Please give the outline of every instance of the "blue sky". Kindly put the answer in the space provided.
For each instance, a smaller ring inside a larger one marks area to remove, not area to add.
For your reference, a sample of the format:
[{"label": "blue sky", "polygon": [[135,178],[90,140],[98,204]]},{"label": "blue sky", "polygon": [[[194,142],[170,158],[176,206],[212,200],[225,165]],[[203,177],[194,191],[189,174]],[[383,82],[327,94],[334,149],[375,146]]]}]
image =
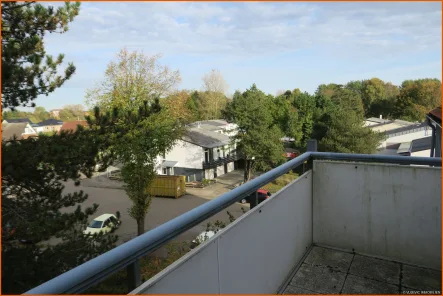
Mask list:
[{"label": "blue sky", "polygon": [[239,3],[187,2],[165,3],[83,2],[79,15],[70,26],[70,30],[64,34],[49,34],[44,38],[48,54],[65,53],[65,62],[74,62],[77,68],[76,74],[61,88],[48,96],[38,98],[35,103],[48,109],[59,108],[69,104],[84,104],[85,91],[102,79],[106,66],[123,46],[130,50],[142,50],[147,55],[162,53],[161,63],[181,72],[182,81],[178,88],[191,89],[201,89],[203,75],[213,69],[219,69],[229,85],[229,94],[237,90],[244,90],[254,83],[265,92],[273,94],[280,90],[299,88],[303,91],[314,92],[318,85],[324,83],[338,83],[375,77],[398,84],[406,79],[429,78],[441,79],[442,59],[442,26],[441,3],[434,2],[372,3],[363,2],[347,3],[324,3],[311,2],[275,3],[255,2]]}]

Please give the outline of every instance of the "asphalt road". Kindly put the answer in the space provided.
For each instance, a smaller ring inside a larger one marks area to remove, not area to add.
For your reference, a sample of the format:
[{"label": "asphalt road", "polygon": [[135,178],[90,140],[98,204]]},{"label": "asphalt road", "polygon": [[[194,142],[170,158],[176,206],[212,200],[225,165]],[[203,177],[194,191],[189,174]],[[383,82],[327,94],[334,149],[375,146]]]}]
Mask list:
[{"label": "asphalt road", "polygon": [[[122,224],[115,232],[120,238],[117,244],[121,244],[135,237],[137,229],[135,220],[130,217],[128,213],[128,209],[131,203],[124,190],[82,186],[84,185],[76,186],[71,182],[65,182],[65,193],[83,190],[90,197],[81,205],[83,209],[95,203],[99,205],[96,215],[90,219],[105,213],[111,213],[115,215],[116,211],[120,211]],[[177,199],[169,198],[153,198],[150,208],[145,221],[145,231],[148,231],[200,205],[216,197],[225,192],[229,191],[229,182],[212,185],[204,189],[192,188],[188,190],[188,194]],[[241,208],[248,210],[250,206],[236,203],[225,210],[208,219],[200,224],[180,235],[176,240],[192,240],[200,233],[206,229],[206,225],[208,221],[213,221],[220,220],[228,222],[229,220],[226,211],[228,211],[237,218],[243,214]],[[237,177],[233,173],[230,177],[231,181]]]}]

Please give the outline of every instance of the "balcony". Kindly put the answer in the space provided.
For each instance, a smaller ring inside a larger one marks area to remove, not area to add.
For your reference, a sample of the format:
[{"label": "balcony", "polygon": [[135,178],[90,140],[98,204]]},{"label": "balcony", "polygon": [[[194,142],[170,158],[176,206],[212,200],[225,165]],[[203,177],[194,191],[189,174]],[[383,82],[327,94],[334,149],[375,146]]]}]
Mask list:
[{"label": "balcony", "polygon": [[224,164],[238,160],[241,158],[240,153],[236,152],[232,152],[234,153],[229,154],[225,157],[220,157],[218,158],[208,162],[204,161],[203,164],[203,169],[208,169],[215,168]]},{"label": "balcony", "polygon": [[[130,294],[355,294],[441,294],[441,158],[433,158],[373,155],[360,155],[308,152],[263,175],[160,226],[26,293],[44,294],[79,293],[115,272],[127,266],[129,273]],[[256,206],[204,243],[146,282],[140,284],[140,276],[137,270],[138,259],[156,249],[166,242],[201,222],[281,175],[301,165],[307,168],[301,176],[264,202]]]}]

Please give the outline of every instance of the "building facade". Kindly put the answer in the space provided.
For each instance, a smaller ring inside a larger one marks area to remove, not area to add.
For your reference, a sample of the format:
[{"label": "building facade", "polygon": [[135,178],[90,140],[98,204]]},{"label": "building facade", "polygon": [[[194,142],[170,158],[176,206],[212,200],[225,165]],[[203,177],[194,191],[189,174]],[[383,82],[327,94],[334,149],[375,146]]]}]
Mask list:
[{"label": "building facade", "polygon": [[184,137],[176,143],[172,150],[157,158],[157,173],[165,175],[185,175],[188,182],[195,181],[200,181],[204,179],[212,179],[232,171],[236,168],[236,163],[240,158],[236,148],[236,144],[231,139],[236,133],[237,126],[222,120],[209,120],[207,121],[202,121],[191,124],[187,127],[187,131]]}]

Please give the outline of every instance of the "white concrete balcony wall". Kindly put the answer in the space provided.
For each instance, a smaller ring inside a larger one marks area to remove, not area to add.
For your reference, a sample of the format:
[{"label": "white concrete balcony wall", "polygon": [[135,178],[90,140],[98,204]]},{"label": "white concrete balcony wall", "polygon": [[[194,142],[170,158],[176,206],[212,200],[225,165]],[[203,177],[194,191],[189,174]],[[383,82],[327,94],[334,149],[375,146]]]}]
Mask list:
[{"label": "white concrete balcony wall", "polygon": [[432,168],[426,167],[383,164],[369,164],[342,162],[320,161],[314,161],[313,176],[313,212],[314,244],[325,245],[348,250],[355,250],[355,252],[425,267],[437,269],[441,269],[441,177],[442,168]]},{"label": "white concrete balcony wall", "polygon": [[259,293],[274,294],[280,287],[286,278],[312,244],[312,172],[307,172],[271,198],[248,212],[202,245],[192,251],[129,294],[236,294]]}]

